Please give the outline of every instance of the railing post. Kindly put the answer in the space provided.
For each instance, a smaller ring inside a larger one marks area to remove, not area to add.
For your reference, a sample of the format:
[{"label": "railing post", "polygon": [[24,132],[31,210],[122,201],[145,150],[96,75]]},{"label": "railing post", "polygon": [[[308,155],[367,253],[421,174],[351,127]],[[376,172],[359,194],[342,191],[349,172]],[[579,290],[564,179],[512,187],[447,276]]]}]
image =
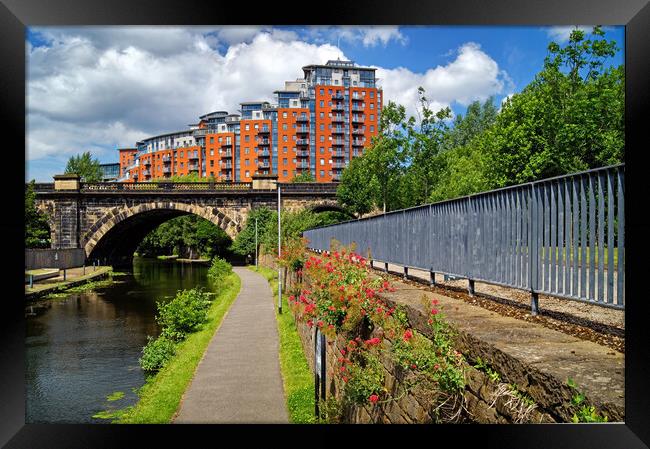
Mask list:
[{"label": "railing post", "polygon": [[435,273],[434,271],[430,271],[429,273],[430,277],[430,286],[435,286]]},{"label": "railing post", "polygon": [[535,192],[535,186],[531,182],[530,187],[529,214],[529,246],[528,250],[529,256],[529,274],[531,297],[531,315],[534,316],[539,313],[538,296],[538,261],[538,251],[539,249],[537,244],[538,236],[538,229],[537,222],[538,218],[537,199]]},{"label": "railing post", "polygon": [[470,296],[474,296],[475,294],[475,281],[472,279],[468,279],[468,292]]},{"label": "railing post", "polygon": [[404,268],[404,272],[403,276],[404,280],[407,280],[408,278],[408,267],[405,266]]},{"label": "railing post", "polygon": [[33,288],[33,279],[34,275],[32,274],[30,274],[29,277],[29,287],[32,288]]},{"label": "railing post", "polygon": [[385,262],[384,265],[385,265],[384,270],[385,273],[388,273],[388,262]]},{"label": "railing post", "polygon": [[63,272],[63,281],[66,281],[67,280],[66,273],[67,275],[66,271],[67,271],[64,267]]}]

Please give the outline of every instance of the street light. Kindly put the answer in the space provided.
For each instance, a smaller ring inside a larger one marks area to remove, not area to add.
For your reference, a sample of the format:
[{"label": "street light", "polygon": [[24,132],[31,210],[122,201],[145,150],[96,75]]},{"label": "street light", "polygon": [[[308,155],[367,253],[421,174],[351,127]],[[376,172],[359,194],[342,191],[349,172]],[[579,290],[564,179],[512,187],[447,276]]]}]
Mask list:
[{"label": "street light", "polygon": [[277,184],[278,198],[277,204],[278,224],[278,313],[281,314],[282,312],[282,304],[281,300],[282,286],[282,278],[281,269],[279,261],[281,256],[281,218],[280,214],[281,206],[280,208],[281,200],[281,188],[279,183]]},{"label": "street light", "polygon": [[258,267],[258,220],[256,217],[255,222],[255,262],[256,270]]}]

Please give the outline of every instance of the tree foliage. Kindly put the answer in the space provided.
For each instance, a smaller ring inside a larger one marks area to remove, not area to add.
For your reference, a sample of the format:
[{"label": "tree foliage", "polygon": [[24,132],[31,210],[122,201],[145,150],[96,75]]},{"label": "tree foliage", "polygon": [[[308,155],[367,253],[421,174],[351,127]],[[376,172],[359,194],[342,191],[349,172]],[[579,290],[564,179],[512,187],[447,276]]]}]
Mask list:
[{"label": "tree foliage", "polygon": [[99,161],[100,160],[92,158],[91,152],[85,152],[80,155],[70,157],[65,168],[65,174],[78,174],[83,182],[98,182],[102,181],[102,172]]},{"label": "tree foliage", "polygon": [[458,115],[450,122],[450,112],[447,108],[437,112],[431,110],[423,88],[419,88],[419,105],[417,117],[407,117],[404,106],[389,102],[381,112],[379,133],[361,158],[352,161],[344,171],[338,193],[339,201],[356,214],[361,216],[376,207],[388,211],[456,197],[496,188],[623,162],[624,156],[624,67],[609,67],[607,62],[617,51],[615,42],[607,40],[601,28],[595,26],[589,36],[579,29],[573,30],[567,44],[550,43],[542,69],[531,83],[505,101],[498,110],[492,98],[471,103],[465,115]]},{"label": "tree foliage", "polygon": [[26,185],[25,192],[25,248],[50,248],[50,231],[47,218],[44,214],[38,211],[35,204],[35,191],[34,189],[35,181],[33,180]]},{"label": "tree foliage", "polygon": [[187,215],[172,219],[163,223],[145,237],[137,249],[138,254],[145,256],[168,255],[176,254],[182,257],[195,258],[201,257],[211,258],[215,256],[229,256],[229,248],[231,244],[231,240],[223,230],[209,221],[195,215]]},{"label": "tree foliage", "polygon": [[293,183],[314,182],[316,182],[316,180],[312,173],[309,171],[303,171],[292,178],[291,181]]}]

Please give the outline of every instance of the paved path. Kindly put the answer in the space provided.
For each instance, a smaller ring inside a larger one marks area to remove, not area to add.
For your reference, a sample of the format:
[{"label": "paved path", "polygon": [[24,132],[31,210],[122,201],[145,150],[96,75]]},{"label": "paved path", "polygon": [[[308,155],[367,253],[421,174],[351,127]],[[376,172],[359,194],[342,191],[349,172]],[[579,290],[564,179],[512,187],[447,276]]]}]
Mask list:
[{"label": "paved path", "polygon": [[266,279],[260,275],[243,267],[234,267],[234,271],[241,279],[241,291],[212,339],[182,400],[180,410],[174,423],[288,423],[279,359],[279,344],[272,292]]}]

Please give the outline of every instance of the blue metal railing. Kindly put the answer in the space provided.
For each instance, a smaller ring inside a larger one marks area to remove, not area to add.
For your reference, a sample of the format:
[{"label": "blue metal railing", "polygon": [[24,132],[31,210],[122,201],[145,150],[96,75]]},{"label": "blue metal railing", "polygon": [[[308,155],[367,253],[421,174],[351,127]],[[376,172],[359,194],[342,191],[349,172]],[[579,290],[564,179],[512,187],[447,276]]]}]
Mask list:
[{"label": "blue metal railing", "polygon": [[436,273],[468,278],[470,294],[476,281],[517,288],[531,292],[533,313],[537,313],[537,298],[539,293],[617,308],[625,308],[625,248],[624,181],[625,165],[621,164],[519,185],[361,219],[313,229],[303,232],[311,249],[329,251],[332,238],[344,245],[355,244],[357,252],[374,260],[409,267],[430,271],[433,281]]}]

